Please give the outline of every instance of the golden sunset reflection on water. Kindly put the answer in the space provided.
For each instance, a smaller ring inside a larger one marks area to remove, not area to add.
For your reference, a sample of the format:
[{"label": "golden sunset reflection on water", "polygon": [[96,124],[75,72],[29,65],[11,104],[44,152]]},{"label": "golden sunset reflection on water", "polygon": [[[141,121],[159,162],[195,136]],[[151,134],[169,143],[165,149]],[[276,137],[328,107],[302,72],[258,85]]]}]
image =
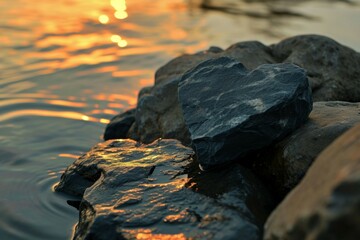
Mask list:
[{"label": "golden sunset reflection on water", "polygon": [[77,159],[81,156],[79,155],[71,154],[67,153],[61,153],[57,156],[65,158]]},{"label": "golden sunset reflection on water", "polygon": [[[14,44],[13,39],[23,40],[19,44],[25,46],[32,42],[35,48],[41,50],[36,52],[32,51],[23,53],[22,58],[12,58],[13,64],[22,66],[25,71],[37,71],[46,74],[54,73],[60,69],[65,70],[85,65],[96,67],[90,72],[98,73],[109,72],[115,78],[126,78],[128,72],[134,79],[140,74],[142,80],[144,75],[150,76],[150,71],[138,70],[120,70],[119,65],[113,66],[95,66],[102,63],[114,63],[120,58],[116,48],[126,48],[129,42],[118,34],[120,29],[113,31],[99,26],[112,23],[121,24],[120,21],[128,17],[126,1],[122,0],[100,1],[75,1],[71,4],[59,4],[41,0],[32,5],[20,0],[24,4],[22,14],[28,16],[25,18],[7,19],[8,24],[15,27],[22,28],[30,24],[32,28],[33,35],[27,35],[31,32],[14,32],[14,36],[1,36],[2,43]],[[9,119],[28,115],[37,116],[57,117],[87,121],[92,121],[107,124],[109,119],[88,116],[80,112],[66,111],[59,112],[35,108],[16,111],[4,114],[0,119],[4,121]],[[104,101],[102,113],[106,115],[114,115],[123,109],[136,105],[137,89],[121,95],[120,100],[126,103],[111,103],[119,99],[119,96],[111,95],[107,98],[101,97],[99,93],[93,95],[94,101]],[[59,106],[79,109],[88,107],[86,103],[77,101],[77,97],[71,99],[71,96],[66,99],[45,99],[41,101],[52,106]],[[6,78],[0,84],[10,83],[15,93],[25,88],[24,82],[17,84],[18,79]],[[37,103],[35,99],[17,99],[15,94],[8,99],[0,104],[31,103]],[[17,9],[10,6],[9,13],[18,15]],[[72,78],[82,75],[75,72]],[[34,82],[27,88],[36,87]],[[62,85],[57,90],[65,90]],[[43,21],[37,21],[39,16]],[[97,111],[87,111],[92,114]],[[47,88],[54,89],[51,85]],[[47,11],[53,9],[52,13]],[[108,105],[112,109],[107,109]]]},{"label": "golden sunset reflection on water", "polygon": [[13,111],[10,113],[4,114],[0,116],[0,122],[20,117],[29,116],[53,117],[58,118],[70,119],[75,120],[79,120],[95,122],[99,122],[105,124],[109,123],[109,121],[110,120],[101,118],[99,119],[85,115],[81,114],[82,113],[63,111],[54,111],[46,110],[32,109],[34,110],[28,109],[30,110],[21,110]]},{"label": "golden sunset reflection on water", "polygon": [[98,19],[99,19],[99,22],[103,24],[107,24],[109,21],[109,17],[107,15],[103,14],[104,15],[100,15]]}]

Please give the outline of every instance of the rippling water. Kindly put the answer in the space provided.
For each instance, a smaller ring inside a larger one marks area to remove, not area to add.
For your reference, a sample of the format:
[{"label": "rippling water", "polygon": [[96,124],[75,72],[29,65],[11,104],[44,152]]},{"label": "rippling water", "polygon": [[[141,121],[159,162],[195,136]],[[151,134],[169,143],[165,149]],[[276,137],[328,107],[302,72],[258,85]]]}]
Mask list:
[{"label": "rippling water", "polygon": [[231,8],[237,11],[229,11],[222,7],[230,1],[203,1],[212,6],[205,9],[199,7],[200,1],[182,0],[163,1],[159,0],[60,0],[56,1],[40,0],[0,0],[0,197],[0,239],[69,239],[77,217],[77,211],[65,203],[71,197],[52,192],[52,187],[59,179],[62,172],[67,165],[101,139],[105,125],[113,115],[135,105],[139,89],[153,83],[153,72],[160,66],[181,53],[190,53],[204,49],[211,45],[225,47],[237,41],[257,39],[265,43],[271,43],[292,35],[304,33],[314,33],[325,34],[360,51],[360,1],[277,1],[265,0],[241,1],[232,0]]}]

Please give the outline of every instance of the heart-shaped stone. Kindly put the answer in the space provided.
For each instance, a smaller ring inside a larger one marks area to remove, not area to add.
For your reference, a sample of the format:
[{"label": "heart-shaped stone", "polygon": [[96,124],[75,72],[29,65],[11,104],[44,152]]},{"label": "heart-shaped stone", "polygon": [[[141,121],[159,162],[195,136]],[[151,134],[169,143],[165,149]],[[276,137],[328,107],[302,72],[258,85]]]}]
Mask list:
[{"label": "heart-shaped stone", "polygon": [[254,150],[260,149],[282,139],[306,121],[312,109],[312,102],[311,91],[305,71],[301,68],[292,64],[264,64],[249,72],[240,62],[228,57],[221,57],[204,61],[183,75],[178,87],[179,100],[184,116],[185,122],[189,129],[194,147],[201,165],[205,168],[235,160]]}]

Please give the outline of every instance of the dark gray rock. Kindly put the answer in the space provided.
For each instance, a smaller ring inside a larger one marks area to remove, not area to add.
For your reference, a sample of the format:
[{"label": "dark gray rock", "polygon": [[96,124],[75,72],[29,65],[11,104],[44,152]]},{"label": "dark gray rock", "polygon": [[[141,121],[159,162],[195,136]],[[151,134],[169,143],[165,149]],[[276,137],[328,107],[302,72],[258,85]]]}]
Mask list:
[{"label": "dark gray rock", "polygon": [[120,139],[127,138],[128,133],[130,128],[133,124],[135,120],[135,117],[136,109],[131,109],[127,111],[118,115],[111,119],[110,123],[107,126],[105,130],[104,136],[104,140],[115,139]]},{"label": "dark gray rock", "polygon": [[172,60],[157,71],[155,75],[155,85],[151,88],[147,88],[139,94],[139,98],[135,120],[135,122],[130,129],[127,137],[140,141],[144,143],[149,143],[158,138],[174,138],[179,140],[184,144],[189,146],[191,142],[188,130],[184,122],[181,110],[178,101],[177,85],[182,75],[188,70],[194,67],[205,60],[222,56],[230,56],[244,63],[245,66],[252,69],[263,63],[270,63],[274,62],[270,54],[270,49],[261,43],[253,41],[235,44],[224,51],[220,48],[212,47],[207,50],[191,55],[187,54],[176,58]]},{"label": "dark gray rock", "polygon": [[159,138],[176,139],[180,140],[183,144],[188,145],[190,144],[190,140],[188,131],[185,126],[181,110],[177,102],[177,91],[178,79],[172,79],[174,80],[164,82],[155,86],[151,90],[151,92],[142,93],[141,97],[139,98],[135,116],[136,119],[128,134],[129,137],[144,143],[149,143]]},{"label": "dark gray rock", "polygon": [[335,141],[319,155],[301,182],[285,199],[273,212],[267,221],[265,227],[265,240],[276,240],[280,239],[295,240],[311,240],[316,239],[321,240],[336,239],[355,240],[359,239],[360,233],[360,124],[349,130]]},{"label": "dark gray rock", "polygon": [[280,198],[282,198],[299,183],[317,156],[339,136],[358,123],[360,123],[360,103],[353,103],[334,101],[328,102],[315,102],[311,113],[307,122],[292,134],[284,139],[280,142],[270,147],[259,155],[252,161],[253,165],[253,169],[257,175],[261,176],[277,193]]},{"label": "dark gray rock", "polygon": [[298,65],[307,70],[307,74],[312,88],[314,101],[337,101],[360,102],[360,54],[352,49],[342,45],[331,39],[323,36],[315,35],[302,35],[289,38],[275,45],[271,46],[273,56],[280,62],[293,63]]},{"label": "dark gray rock", "polygon": [[75,231],[74,239],[154,239],[158,238],[173,239],[260,239],[262,235],[262,226],[272,207],[271,197],[259,181],[247,170],[237,165],[214,172],[201,172],[192,158],[194,154],[193,150],[183,146],[176,140],[160,140],[148,145],[143,145],[131,140],[111,140],[97,145],[73,163],[62,176],[61,181],[55,190],[83,196],[80,206],[79,222]]},{"label": "dark gray rock", "polygon": [[[151,142],[158,138],[176,138],[186,145],[190,145],[189,133],[183,119],[177,98],[177,84],[182,75],[187,71],[205,60],[226,56],[232,57],[240,62],[248,69],[252,70],[260,65],[270,63],[293,63],[305,69],[312,89],[314,101],[333,101],[337,100],[355,102],[360,102],[360,58],[360,54],[349,48],[344,46],[329,38],[317,35],[302,35],[287,39],[270,46],[266,46],[256,41],[251,41],[236,43],[225,50],[215,47],[192,55],[188,54],[175,58],[160,68],[155,75],[155,87],[147,88],[139,94],[139,101],[135,121],[129,130],[127,137],[147,143]],[[118,128],[121,133],[125,128]]]},{"label": "dark gray rock", "polygon": [[252,71],[248,71],[242,64],[233,59],[226,57],[222,57],[203,62],[185,74],[179,84],[179,101],[181,105],[185,121],[190,131],[192,141],[200,163],[204,168],[229,162],[241,157],[254,150],[260,149],[276,141],[280,140],[293,131],[306,121],[312,107],[311,91],[304,70],[292,64],[264,64]]}]

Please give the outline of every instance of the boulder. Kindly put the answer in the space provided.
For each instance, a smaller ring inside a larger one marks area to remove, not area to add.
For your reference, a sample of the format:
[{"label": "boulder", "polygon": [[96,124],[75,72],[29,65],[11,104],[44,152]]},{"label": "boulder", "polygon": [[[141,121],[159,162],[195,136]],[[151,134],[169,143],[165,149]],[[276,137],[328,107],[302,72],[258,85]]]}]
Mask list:
[{"label": "boulder", "polygon": [[190,131],[192,143],[198,156],[198,160],[202,167],[207,168],[217,165],[227,163],[245,155],[252,151],[265,147],[276,141],[280,140],[293,131],[306,121],[312,107],[311,91],[304,70],[292,64],[264,64],[252,71],[247,70],[240,62],[228,57],[222,57],[205,61],[183,75],[178,91],[179,99],[186,124]]},{"label": "boulder", "polygon": [[301,239],[307,240],[314,239],[324,240],[331,239],[335,239],[354,240],[359,239],[360,233],[360,125],[357,125],[336,140],[325,150],[320,155],[315,161],[300,183],[273,212],[267,221],[265,227],[265,240],[286,239],[290,240]]},{"label": "boulder", "polygon": [[[224,56],[232,57],[243,64],[246,68],[252,70],[262,64],[275,63],[293,63],[300,66],[306,70],[313,95],[314,101],[340,101],[360,102],[360,58],[360,54],[353,50],[327,37],[316,35],[300,35],[282,41],[276,44],[266,46],[259,42],[255,41],[242,42],[234,44],[225,50],[213,46],[207,50],[192,55],[188,54],[175,58],[160,68],[155,75],[155,87],[147,88],[140,93],[135,119],[126,136],[144,143],[149,143],[159,138],[174,138],[180,140],[183,144],[190,146],[191,142],[189,133],[182,116],[178,101],[177,85],[183,74],[203,61]],[[120,124],[110,128],[114,132],[118,131],[122,133],[128,130],[128,126]]]},{"label": "boulder", "polygon": [[79,206],[79,222],[75,228],[74,239],[174,239],[260,239],[262,235],[262,226],[272,207],[271,197],[263,186],[250,171],[236,165],[229,168],[219,169],[215,172],[202,173],[192,158],[194,154],[193,150],[183,146],[176,140],[158,140],[148,145],[140,144],[129,139],[123,140],[118,139],[99,143],[86,154],[74,162],[64,173],[56,190],[82,196],[82,200]]},{"label": "boulder", "polygon": [[[174,138],[179,140],[188,147],[191,143],[191,141],[188,130],[184,122],[181,110],[178,101],[177,87],[181,77],[188,70],[194,67],[203,61],[208,59],[215,58],[219,56],[230,56],[244,63],[245,66],[251,69],[261,64],[274,62],[269,52],[269,48],[258,42],[252,41],[235,44],[230,47],[225,51],[216,47],[211,47],[207,50],[191,55],[187,54],[174,59],[159,69],[155,74],[155,83],[154,87],[146,89],[140,92],[135,118],[135,122],[129,130],[127,137],[140,141],[144,143],[149,143],[159,138]],[[123,131],[120,125],[119,132]]]},{"label": "boulder", "polygon": [[352,103],[336,101],[331,101],[327,102],[315,102],[311,113],[307,122],[292,134],[280,142],[270,147],[257,156],[253,162],[252,169],[259,175],[263,177],[266,182],[270,184],[277,193],[280,199],[282,198],[299,183],[312,163],[319,154],[339,136],[358,123],[360,123],[360,103]]},{"label": "boulder", "polygon": [[360,53],[338,43],[328,37],[316,35],[303,35],[286,39],[277,44],[270,46],[272,50],[272,55],[280,62],[293,63],[307,70],[307,73],[312,89],[314,101],[337,101],[360,102]]}]

